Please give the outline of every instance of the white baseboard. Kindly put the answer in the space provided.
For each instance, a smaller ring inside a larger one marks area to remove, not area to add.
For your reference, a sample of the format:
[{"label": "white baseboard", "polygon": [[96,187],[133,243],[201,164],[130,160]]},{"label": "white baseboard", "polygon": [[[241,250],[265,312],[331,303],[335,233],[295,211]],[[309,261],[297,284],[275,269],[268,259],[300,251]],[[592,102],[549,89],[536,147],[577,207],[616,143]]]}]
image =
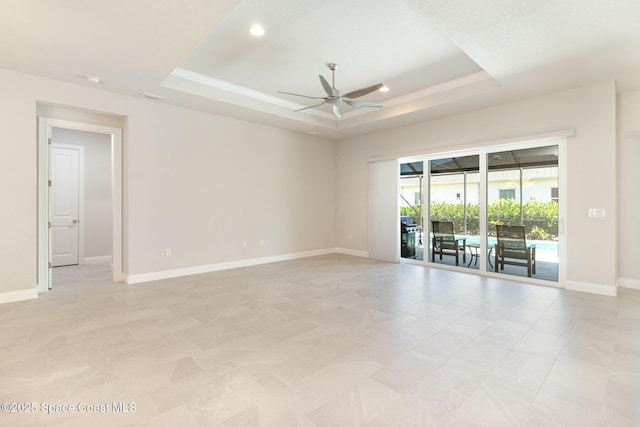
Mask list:
[{"label": "white baseboard", "polygon": [[36,288],[32,288],[34,289],[29,289],[17,291],[13,291],[0,293],[0,304],[35,299],[39,296]]},{"label": "white baseboard", "polygon": [[611,296],[617,296],[617,287],[613,286],[606,285],[593,283],[573,281],[566,281],[565,284],[566,284],[565,289],[596,294],[600,295]]},{"label": "white baseboard", "polygon": [[123,275],[123,279],[126,284],[132,284],[192,275],[218,271],[258,265],[309,257],[335,253],[335,249],[323,249],[296,253],[241,260],[205,265],[197,266],[147,273],[131,275]]},{"label": "white baseboard", "polygon": [[344,254],[349,255],[360,257],[368,258],[369,256],[368,252],[366,251],[353,250],[351,249],[342,248],[336,247],[338,248],[334,248],[334,253]]},{"label": "white baseboard", "polygon": [[90,264],[107,263],[112,261],[112,256],[110,255],[106,255],[108,256],[87,257],[83,258],[82,263],[83,264]]},{"label": "white baseboard", "polygon": [[635,289],[640,289],[640,280],[636,279],[620,278],[618,278],[618,286],[621,287]]}]

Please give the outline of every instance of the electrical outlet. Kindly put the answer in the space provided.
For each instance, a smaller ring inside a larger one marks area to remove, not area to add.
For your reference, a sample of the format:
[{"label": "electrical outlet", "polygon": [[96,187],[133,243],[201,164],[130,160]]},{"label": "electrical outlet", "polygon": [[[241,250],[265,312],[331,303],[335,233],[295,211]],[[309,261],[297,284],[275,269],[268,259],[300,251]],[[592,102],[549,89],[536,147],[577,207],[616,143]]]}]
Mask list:
[{"label": "electrical outlet", "polygon": [[248,247],[248,243],[247,241],[243,241],[243,247],[246,248]]},{"label": "electrical outlet", "polygon": [[170,248],[166,248],[165,253],[167,257],[172,255],[172,249]]},{"label": "electrical outlet", "polygon": [[261,239],[259,243],[260,243],[260,246],[264,246],[265,245],[265,241]]}]

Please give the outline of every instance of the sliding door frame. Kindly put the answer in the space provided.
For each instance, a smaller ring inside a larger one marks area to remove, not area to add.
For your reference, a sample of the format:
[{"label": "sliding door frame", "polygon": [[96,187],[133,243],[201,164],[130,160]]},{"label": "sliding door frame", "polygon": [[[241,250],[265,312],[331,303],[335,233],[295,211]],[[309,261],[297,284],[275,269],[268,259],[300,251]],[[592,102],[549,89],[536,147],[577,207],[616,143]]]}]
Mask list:
[{"label": "sliding door frame", "polygon": [[[449,151],[442,151],[400,158],[399,163],[415,162],[420,161],[424,162],[424,177],[422,189],[422,197],[424,209],[425,227],[423,236],[424,246],[424,256],[422,261],[401,259],[402,262],[476,274],[483,276],[500,278],[558,287],[562,287],[566,280],[566,213],[567,164],[566,153],[567,135],[488,145],[486,146]],[[487,155],[493,152],[525,149],[549,146],[558,146],[558,237],[559,251],[558,278],[557,282],[541,279],[502,274],[487,270],[487,259],[485,255],[479,257],[479,270],[431,262],[429,254],[431,237],[429,225],[431,216],[431,201],[429,188],[431,184],[430,161],[450,157],[457,157],[479,155],[480,177],[480,240],[481,254],[486,254],[487,242]],[[400,189],[398,188],[398,199]]]}]

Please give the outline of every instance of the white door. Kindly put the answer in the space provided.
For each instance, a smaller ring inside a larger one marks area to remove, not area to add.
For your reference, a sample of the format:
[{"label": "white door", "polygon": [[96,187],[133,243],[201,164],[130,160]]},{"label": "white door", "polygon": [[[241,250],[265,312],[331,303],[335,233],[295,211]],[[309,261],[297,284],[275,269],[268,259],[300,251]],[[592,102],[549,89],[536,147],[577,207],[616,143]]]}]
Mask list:
[{"label": "white door", "polygon": [[52,248],[52,266],[74,265],[79,263],[79,230],[78,226],[79,210],[79,149],[58,147],[54,145],[51,151],[51,178],[50,209]]}]

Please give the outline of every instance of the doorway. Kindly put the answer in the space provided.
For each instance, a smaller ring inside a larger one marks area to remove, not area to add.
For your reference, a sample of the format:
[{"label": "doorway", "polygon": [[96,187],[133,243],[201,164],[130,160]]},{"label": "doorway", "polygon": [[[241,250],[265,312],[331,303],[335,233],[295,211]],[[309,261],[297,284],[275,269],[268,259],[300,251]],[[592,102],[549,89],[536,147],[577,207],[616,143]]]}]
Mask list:
[{"label": "doorway", "polygon": [[[46,292],[53,287],[52,267],[60,261],[54,262],[54,256],[63,254],[68,257],[59,265],[80,264],[112,260],[112,281],[120,281],[122,277],[122,209],[121,172],[122,158],[121,129],[97,125],[40,117],[39,122],[38,154],[39,158],[38,201],[38,293]],[[59,181],[71,180],[75,172],[70,172],[61,166],[73,163],[74,150],[79,154],[78,169],[78,189],[63,190],[61,198],[52,185],[55,180]],[[91,157],[103,157],[101,165],[92,163],[91,172],[94,176],[90,181],[80,178],[85,171],[80,153],[88,154],[91,147]],[[73,210],[73,193],[78,195],[78,206],[77,213]],[[85,190],[90,190],[91,203],[83,203]],[[73,257],[72,253],[77,243],[77,261]],[[60,144],[60,140],[75,142],[77,144]],[[91,221],[87,221],[87,211],[91,211]],[[79,141],[90,137],[82,147]],[[96,233],[102,233],[101,238],[96,238]],[[100,139],[102,145],[96,143]]]}]

